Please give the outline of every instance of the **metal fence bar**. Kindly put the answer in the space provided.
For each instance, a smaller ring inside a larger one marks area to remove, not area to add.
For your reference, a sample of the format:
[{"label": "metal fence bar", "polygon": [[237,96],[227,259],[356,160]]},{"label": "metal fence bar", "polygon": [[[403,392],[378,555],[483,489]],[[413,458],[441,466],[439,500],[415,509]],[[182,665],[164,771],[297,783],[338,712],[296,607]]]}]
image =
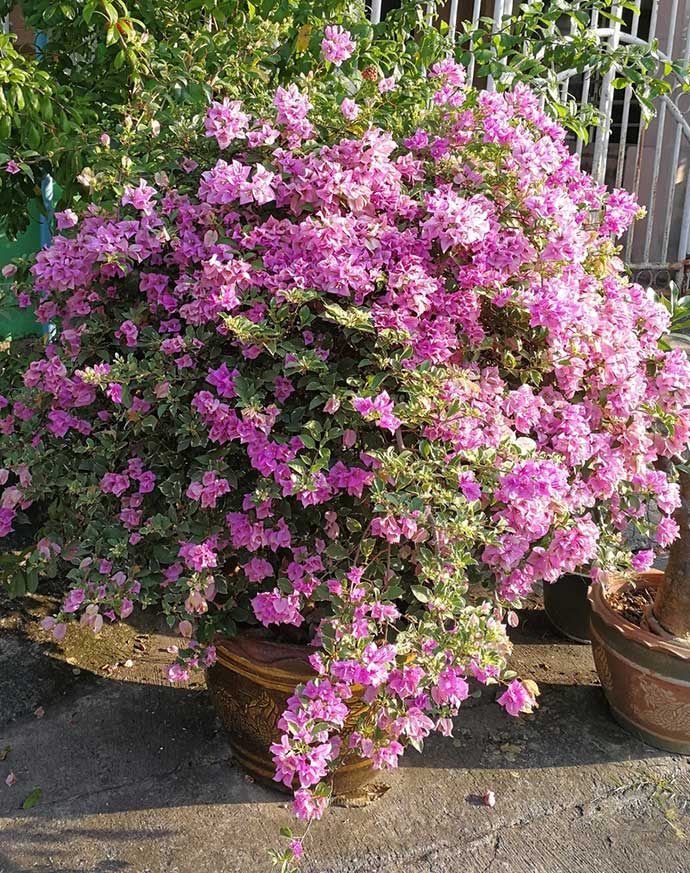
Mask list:
[{"label": "metal fence bar", "polygon": [[[683,204],[681,224],[677,252],[677,261],[680,262],[678,269],[679,275],[678,279],[680,283],[687,269],[687,260],[690,253],[690,133],[686,131],[685,136],[688,153],[686,159],[685,173],[686,177],[683,195]],[[690,21],[686,25],[689,31],[686,38],[690,42]],[[680,123],[678,117],[676,120]]]},{"label": "metal fence bar", "polygon": [[690,253],[690,168],[686,167],[686,181],[684,190],[683,211],[677,254],[677,260],[681,262],[685,261]]},{"label": "metal fence bar", "polygon": [[[614,66],[605,73],[602,83],[602,93],[600,103],[600,122],[597,129],[592,167],[592,175],[598,183],[603,184],[605,179],[613,104],[613,89],[612,85],[615,75]],[[613,15],[618,19],[614,23],[613,33],[610,38],[611,49],[615,51],[620,41],[622,6],[618,3],[613,9]]]},{"label": "metal fence bar", "polygon": [[381,20],[382,0],[372,0],[371,5],[370,20],[372,24],[379,24]]},{"label": "metal fence bar", "polygon": [[[619,42],[626,44],[644,47],[648,47],[652,38],[643,39],[621,30],[619,37]],[[614,28],[596,28],[592,30],[592,34],[601,38],[613,36]],[[672,56],[662,51],[657,49],[657,55],[663,61],[672,61]]]},{"label": "metal fence bar", "polygon": [[[474,0],[472,16],[472,31],[477,28],[481,12],[481,0]],[[474,84],[475,62],[474,56],[471,52],[470,60],[467,71],[467,78],[470,85]]]},{"label": "metal fence bar", "polygon": [[[654,219],[656,208],[656,196],[658,185],[660,169],[660,161],[666,117],[667,101],[662,101],[657,118],[657,129],[654,152],[654,164],[652,182],[647,215],[647,222],[644,245],[643,260],[649,262],[654,226]],[[678,0],[673,0],[667,43],[667,55],[672,54],[675,35],[675,31],[678,8]]]},{"label": "metal fence bar", "polygon": [[676,257],[679,263],[677,279],[678,283],[685,291],[690,290],[686,285],[688,280],[690,249],[690,130],[685,129],[690,126],[674,104],[670,104],[673,108],[672,114],[675,118],[679,126],[684,128],[684,132],[686,145],[685,183],[683,192],[681,224],[678,242]]},{"label": "metal fence bar", "polygon": [[[631,100],[632,96],[632,87],[628,86],[625,90],[621,123],[615,182],[616,187],[620,187],[622,183],[625,163]],[[640,14],[639,9],[636,9],[631,24],[631,35],[637,37],[639,25]]]},{"label": "metal fence bar", "polygon": [[[645,133],[642,124],[639,125],[635,156],[635,168],[632,189],[636,195],[640,191],[642,152]],[[649,31],[647,39],[651,42],[655,37],[660,4],[660,0],[653,0],[652,9],[650,19]],[[626,262],[631,262],[636,224],[634,221],[627,232],[626,238],[625,253]]]},{"label": "metal fence bar", "polygon": [[[661,262],[666,262],[668,258],[671,228],[673,217],[673,209],[675,197],[676,178],[679,164],[681,143],[683,132],[683,126],[680,121],[676,120],[676,124],[667,190],[667,199],[668,203],[663,235],[661,254]],[[686,65],[690,59],[690,26],[686,26],[685,42],[683,53],[683,60]]]},{"label": "metal fence bar", "polygon": [[643,270],[648,271],[656,271],[663,269],[671,271],[680,269],[684,266],[682,262],[678,261],[679,262],[671,262],[667,264],[661,265],[657,263],[642,262],[638,263],[628,263],[628,267],[633,271],[639,271]]},{"label": "metal fence bar", "polygon": [[[571,76],[567,75],[563,80],[561,86],[561,100],[563,103],[567,102],[569,95]],[[572,36],[576,29],[576,20],[573,15],[569,15],[569,35]]]},{"label": "metal fence bar", "polygon": [[[591,71],[587,69],[583,76],[581,95],[581,104],[586,104],[589,99],[589,93],[591,81]],[[594,9],[591,14],[590,25],[594,30],[598,25],[598,10]],[[579,157],[581,157],[584,143],[584,140],[578,136],[576,146],[576,152]]]},{"label": "metal fence bar", "polygon": [[[504,0],[494,0],[493,29],[494,34],[498,30],[501,25],[503,14]],[[491,91],[495,90],[495,83],[494,78],[490,73],[487,79],[487,89]]]},{"label": "metal fence bar", "polygon": [[451,3],[449,15],[449,36],[452,42],[454,41],[457,27],[458,10],[459,0],[451,0]]}]

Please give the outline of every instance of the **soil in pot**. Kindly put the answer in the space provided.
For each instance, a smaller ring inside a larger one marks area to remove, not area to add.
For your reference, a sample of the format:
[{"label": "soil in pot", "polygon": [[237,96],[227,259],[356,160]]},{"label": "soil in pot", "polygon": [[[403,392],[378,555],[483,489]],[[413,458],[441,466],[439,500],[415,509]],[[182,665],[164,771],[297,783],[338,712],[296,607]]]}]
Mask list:
[{"label": "soil in pot", "polygon": [[641,575],[636,584],[621,580],[608,579],[604,586],[598,583],[591,586],[590,599],[592,606],[591,631],[594,658],[598,674],[613,715],[621,725],[650,745],[670,752],[690,754],[690,648],[662,638],[640,625],[645,611],[662,579],[662,574],[657,571]]},{"label": "soil in pot", "polygon": [[633,588],[624,588],[611,592],[607,597],[607,601],[610,607],[624,619],[639,627],[643,627],[647,610],[654,604],[654,591],[641,585]]},{"label": "soil in pot", "polygon": [[586,644],[590,643],[590,622],[591,608],[588,598],[590,577],[579,574],[566,574],[554,582],[550,583],[544,583],[543,590],[544,609],[551,623],[557,631],[569,639],[576,642]]},{"label": "soil in pot", "polygon": [[[207,672],[207,682],[216,710],[227,732],[236,762],[262,784],[278,790],[286,790],[282,783],[273,782],[274,768],[269,746],[281,738],[278,722],[296,685],[307,682],[316,675],[307,659],[314,650],[305,645],[272,641],[259,636],[239,635],[231,639],[224,639],[216,641],[217,661]],[[365,786],[374,781],[376,775],[369,760],[352,754],[345,759],[332,778],[334,796],[356,797],[360,794],[366,795]],[[366,706],[355,693],[349,703],[350,715],[345,724],[351,731]]]}]

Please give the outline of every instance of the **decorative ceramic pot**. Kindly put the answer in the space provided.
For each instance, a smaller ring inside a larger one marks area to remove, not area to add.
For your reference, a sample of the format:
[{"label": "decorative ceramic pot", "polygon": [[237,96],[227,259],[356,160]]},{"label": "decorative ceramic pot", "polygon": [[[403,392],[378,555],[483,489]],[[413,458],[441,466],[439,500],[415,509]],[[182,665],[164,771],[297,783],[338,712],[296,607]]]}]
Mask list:
[{"label": "decorative ceramic pot", "polygon": [[[613,715],[621,725],[650,745],[673,753],[690,754],[690,648],[666,640],[628,621],[610,607],[606,599],[604,586],[597,583],[591,585],[589,597],[592,606],[591,629],[593,652],[598,674]],[[640,581],[647,589],[656,590],[663,575],[658,571],[640,574]],[[613,591],[632,586],[629,582],[608,580],[607,591]]]},{"label": "decorative ceramic pot", "polygon": [[545,612],[551,623],[561,634],[573,641],[586,644],[590,643],[590,623],[591,607],[588,599],[588,595],[591,579],[587,576],[573,573],[564,575],[552,583],[545,582],[543,586],[543,598]]},{"label": "decorative ceramic pot", "polygon": [[[247,635],[235,637],[216,641],[217,661],[207,672],[207,682],[215,707],[226,730],[237,763],[259,781],[279,790],[286,790],[282,783],[273,782],[274,766],[269,748],[272,743],[279,741],[281,733],[277,724],[296,686],[317,676],[307,659],[313,651],[305,646],[280,643]],[[346,758],[333,776],[333,790],[335,795],[349,794],[374,779],[371,761],[353,754]],[[355,693],[348,703],[350,712],[345,726],[351,730],[366,706]]]}]

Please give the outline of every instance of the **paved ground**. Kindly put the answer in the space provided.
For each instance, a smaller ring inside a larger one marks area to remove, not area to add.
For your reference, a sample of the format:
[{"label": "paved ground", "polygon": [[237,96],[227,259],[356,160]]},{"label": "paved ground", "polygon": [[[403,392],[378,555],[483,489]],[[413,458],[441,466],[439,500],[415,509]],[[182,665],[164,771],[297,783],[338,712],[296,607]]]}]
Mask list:
[{"label": "paved ground", "polygon": [[[95,873],[262,873],[271,869],[264,850],[281,826],[292,822],[285,798],[250,782],[233,766],[227,743],[210,708],[203,686],[171,689],[160,678],[167,640],[140,622],[95,637],[71,630],[64,648],[55,648],[36,625],[50,603],[37,598],[26,612],[0,605],[0,760],[0,806],[0,873],[91,871]],[[531,717],[513,721],[488,699],[475,702],[459,720],[455,740],[433,739],[422,756],[410,752],[399,772],[382,777],[390,789],[368,808],[336,808],[311,830],[305,873],[591,873],[690,873],[690,763],[686,757],[665,756],[628,737],[610,720],[593,669],[589,647],[567,645],[548,630],[541,610],[531,609],[516,639],[516,668],[541,682],[543,706]],[[20,807],[34,787],[43,790],[41,800],[29,811]],[[490,787],[498,801],[492,810],[477,799]],[[18,783],[7,788],[4,777],[14,771]]]}]

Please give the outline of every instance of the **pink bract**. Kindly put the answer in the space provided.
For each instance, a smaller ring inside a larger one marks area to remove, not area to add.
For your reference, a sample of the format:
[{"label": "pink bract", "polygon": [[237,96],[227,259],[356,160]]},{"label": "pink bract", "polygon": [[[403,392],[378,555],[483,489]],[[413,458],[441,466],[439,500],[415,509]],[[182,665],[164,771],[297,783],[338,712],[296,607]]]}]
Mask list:
[{"label": "pink bract", "polygon": [[355,45],[351,38],[350,33],[338,25],[325,26],[322,48],[324,58],[339,67],[343,62],[351,57],[355,49]]}]

